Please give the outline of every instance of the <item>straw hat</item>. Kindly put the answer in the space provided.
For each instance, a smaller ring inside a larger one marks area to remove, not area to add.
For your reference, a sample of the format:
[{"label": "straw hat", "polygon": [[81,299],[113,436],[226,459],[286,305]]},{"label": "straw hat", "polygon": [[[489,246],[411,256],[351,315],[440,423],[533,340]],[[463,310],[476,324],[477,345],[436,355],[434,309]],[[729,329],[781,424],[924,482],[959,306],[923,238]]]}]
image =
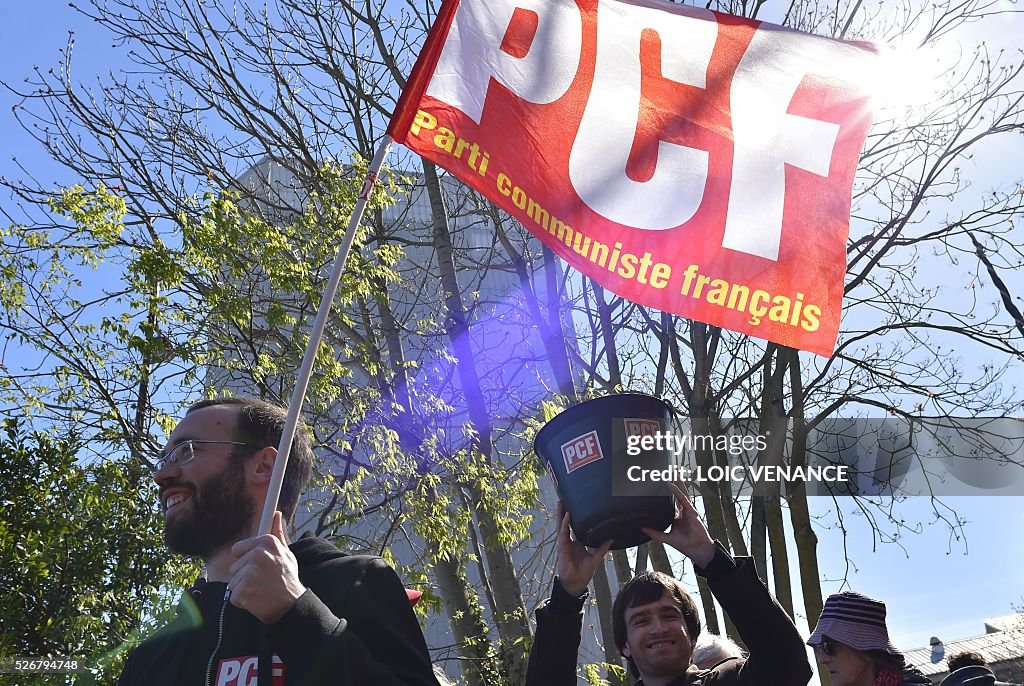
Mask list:
[{"label": "straw hat", "polygon": [[886,607],[884,603],[858,593],[848,591],[828,596],[813,633],[807,641],[807,645],[816,646],[826,637],[861,651],[883,651],[898,656],[902,654],[890,642],[886,624]]}]

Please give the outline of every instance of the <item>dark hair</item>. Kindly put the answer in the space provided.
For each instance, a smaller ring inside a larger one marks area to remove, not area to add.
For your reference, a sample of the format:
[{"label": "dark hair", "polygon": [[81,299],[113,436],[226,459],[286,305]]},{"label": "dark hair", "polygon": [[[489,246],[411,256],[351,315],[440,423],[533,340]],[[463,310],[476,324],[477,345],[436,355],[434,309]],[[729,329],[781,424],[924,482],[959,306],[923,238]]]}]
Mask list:
[{"label": "dark hair", "polygon": [[[651,603],[660,599],[665,592],[676,602],[682,612],[691,646],[695,645],[701,630],[701,624],[696,603],[679,581],[666,574],[659,572],[645,572],[628,581],[614,601],[612,611],[614,640],[618,650],[622,651],[627,641],[627,630],[625,615],[627,609]],[[639,676],[638,671],[632,659],[627,659],[632,676]]]},{"label": "dark hair", "polygon": [[950,672],[968,666],[988,666],[987,660],[980,654],[976,652],[964,651],[949,656],[947,660],[947,665]]},{"label": "dark hair", "polygon": [[[238,408],[238,419],[235,431],[235,440],[262,446],[278,447],[284,430],[287,416],[287,408],[264,400],[246,397],[222,397],[198,401],[188,408],[186,415],[203,408],[214,406],[232,406]],[[309,482],[313,458],[311,433],[300,417],[291,446],[290,454],[279,497],[278,507],[285,521],[291,523],[300,495]]]}]

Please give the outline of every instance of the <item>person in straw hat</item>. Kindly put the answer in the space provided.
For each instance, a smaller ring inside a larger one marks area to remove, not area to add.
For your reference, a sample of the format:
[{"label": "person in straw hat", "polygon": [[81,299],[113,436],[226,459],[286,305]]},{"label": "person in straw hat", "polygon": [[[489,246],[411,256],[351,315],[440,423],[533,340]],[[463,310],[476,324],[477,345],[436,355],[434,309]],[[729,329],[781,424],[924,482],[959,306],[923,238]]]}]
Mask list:
[{"label": "person in straw hat", "polygon": [[898,686],[902,684],[931,684],[926,676],[914,667],[906,665],[903,654],[890,643],[886,622],[886,607],[884,603],[861,594],[848,591],[829,596],[812,634],[808,640],[822,669],[827,670],[832,686]]}]

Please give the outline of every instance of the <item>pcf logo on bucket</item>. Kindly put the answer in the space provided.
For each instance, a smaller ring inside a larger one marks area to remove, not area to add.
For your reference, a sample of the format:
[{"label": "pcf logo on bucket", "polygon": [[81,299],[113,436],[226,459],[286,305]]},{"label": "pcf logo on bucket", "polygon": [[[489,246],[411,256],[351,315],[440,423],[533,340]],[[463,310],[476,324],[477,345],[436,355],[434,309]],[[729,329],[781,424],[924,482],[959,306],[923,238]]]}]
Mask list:
[{"label": "pcf logo on bucket", "polygon": [[661,430],[661,424],[657,420],[645,419],[628,418],[624,420],[626,438],[633,436],[656,436]]},{"label": "pcf logo on bucket", "polygon": [[596,430],[592,430],[563,444],[561,450],[567,473],[570,473],[576,469],[589,463],[603,458],[603,455]]}]

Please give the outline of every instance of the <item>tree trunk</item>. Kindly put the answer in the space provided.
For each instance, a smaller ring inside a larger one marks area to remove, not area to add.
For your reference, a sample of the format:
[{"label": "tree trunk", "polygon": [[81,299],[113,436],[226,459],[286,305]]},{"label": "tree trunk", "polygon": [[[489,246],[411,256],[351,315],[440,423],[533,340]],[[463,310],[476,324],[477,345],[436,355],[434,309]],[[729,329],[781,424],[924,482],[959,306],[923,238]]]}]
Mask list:
[{"label": "tree trunk", "polygon": [[[431,208],[433,244],[444,293],[445,309],[445,330],[456,360],[456,368],[473,432],[471,438],[474,449],[489,461],[492,454],[491,424],[477,369],[469,335],[469,325],[457,278],[451,238],[440,184],[434,165],[424,160],[423,165],[426,188]],[[531,632],[522,593],[509,549],[500,544],[492,512],[477,506],[475,513],[483,540],[487,568],[496,606],[491,609],[502,645],[502,652],[510,683],[521,683],[525,678],[528,655],[526,649]],[[470,488],[472,503],[483,502],[481,494]]]},{"label": "tree trunk", "polygon": [[528,266],[522,255],[516,250],[507,236],[497,207],[491,203],[491,219],[495,226],[498,238],[509,256],[516,271],[527,308],[540,333],[542,343],[560,393],[574,401],[576,396],[566,345],[566,341],[559,314],[562,309],[552,262],[548,259],[545,264],[546,286],[549,290],[547,302],[553,316],[545,317],[541,309],[540,300],[536,293]]},{"label": "tree trunk", "polygon": [[649,543],[645,543],[637,547],[635,563],[633,573],[635,577],[647,571],[649,558]]},{"label": "tree trunk", "polygon": [[[691,320],[690,325],[694,359],[694,380],[688,401],[688,405],[692,432],[701,434],[713,432],[713,426],[709,420],[712,416],[714,401],[711,390],[710,371],[714,363],[712,337],[708,335],[707,325]],[[712,537],[723,542],[729,541],[728,531],[726,527],[723,507],[725,502],[720,487],[721,483],[715,484],[701,483],[700,493],[703,497],[705,523]],[[713,452],[702,446],[695,454],[696,463],[706,472],[717,463]],[[677,376],[685,376],[685,371],[681,369],[681,361],[677,356],[674,360]]]},{"label": "tree trunk", "polygon": [[632,577],[632,570],[627,557],[625,550],[614,550],[611,553],[616,575],[617,584],[619,591]]},{"label": "tree trunk", "polygon": [[[797,549],[801,588],[808,625],[807,632],[811,632],[816,624],[823,606],[817,557],[816,553],[817,537],[812,529],[805,484],[797,480],[789,484],[787,494],[793,531]],[[791,465],[795,467],[806,467],[806,455],[807,427],[804,414],[803,392],[798,351],[793,351],[790,369],[790,380],[793,397],[792,426],[793,443]]]},{"label": "tree trunk", "polygon": [[717,610],[712,593],[703,577],[696,575],[699,594],[703,608],[704,622],[706,629],[712,633],[721,635],[721,630],[718,618]]},{"label": "tree trunk", "polygon": [[661,542],[651,541],[648,545],[652,567],[654,570],[674,577],[672,566],[664,546]]},{"label": "tree trunk", "polygon": [[469,336],[469,326],[466,312],[461,296],[454,259],[454,253],[442,191],[434,165],[423,160],[425,182],[432,214],[432,238],[444,296],[445,332],[456,360],[456,370],[465,400],[464,405],[474,432],[473,443],[477,451],[485,457],[490,458],[492,446],[491,426]]},{"label": "tree trunk", "polygon": [[548,327],[553,332],[557,332],[560,343],[555,349],[556,355],[552,358],[552,367],[560,393],[574,401],[577,397],[575,379],[569,359],[568,349],[570,343],[565,333],[566,328],[573,328],[571,316],[563,306],[562,293],[559,285],[561,274],[558,259],[552,250],[544,245],[541,250],[544,257],[544,273],[547,303]]},{"label": "tree trunk", "polygon": [[[380,323],[379,328],[384,341],[392,377],[388,388],[382,390],[390,403],[396,405],[396,414],[404,413],[406,421],[395,421],[394,425],[403,446],[407,449],[418,432],[409,430],[409,424],[418,420],[412,399],[401,331],[392,309],[387,285],[379,279],[374,284],[374,296],[377,306],[377,312]],[[378,212],[374,224],[377,242],[382,245],[387,245],[387,239],[380,227],[381,219]]]},{"label": "tree trunk", "polygon": [[[809,633],[816,624],[823,606],[820,582],[820,573],[816,554],[817,544],[817,537],[812,528],[805,485],[801,482],[793,482],[790,487],[789,500],[790,518],[796,544],[801,587]],[[806,466],[806,436],[802,428],[795,428],[793,453],[791,464],[795,467]]]},{"label": "tree trunk", "polygon": [[609,386],[612,391],[621,387],[621,369],[617,352],[614,327],[612,321],[612,305],[606,302],[604,291],[596,281],[590,281],[595,297],[601,330],[600,332],[604,343],[605,353],[609,371]]},{"label": "tree trunk", "polygon": [[463,663],[463,675],[468,686],[493,686],[500,677],[494,673],[490,644],[479,606],[475,601],[463,570],[456,561],[443,558],[434,561],[434,573],[443,605],[449,618],[449,623]]},{"label": "tree trunk", "polygon": [[789,562],[780,500],[778,496],[769,496],[764,502],[767,530],[771,554],[775,596],[790,617],[795,621],[792,591],[792,582],[789,569]]},{"label": "tree trunk", "polygon": [[593,581],[595,595],[597,602],[600,628],[606,663],[616,665],[622,665],[622,658],[615,643],[612,625],[612,611],[613,599],[605,561],[598,565]]},{"label": "tree trunk", "polygon": [[478,525],[482,536],[487,570],[496,605],[493,609],[495,622],[501,637],[510,683],[515,684],[524,682],[528,659],[527,640],[532,634],[525,604],[509,550],[498,543],[497,527],[492,514],[485,508],[477,508],[476,512]]},{"label": "tree trunk", "polygon": [[[789,348],[768,345],[768,363],[764,365],[760,418],[758,432],[767,439],[765,448],[758,453],[758,464],[762,466],[778,466],[783,465],[787,432],[787,414],[784,404],[786,374],[796,362],[795,351]],[[752,539],[756,536],[758,544],[758,570],[764,580],[768,580],[766,536],[771,538],[772,565],[776,597],[792,617],[793,606],[785,538],[777,484],[763,480],[754,485],[754,491],[757,517]],[[772,354],[776,361],[775,368],[771,369]]]},{"label": "tree trunk", "polygon": [[[726,537],[723,542],[727,541],[730,549],[734,555],[745,556],[751,554],[748,549],[737,510],[737,505],[731,488],[728,482],[718,482],[717,487],[717,493],[721,506],[721,515]],[[717,436],[722,433],[722,417],[716,416],[709,418],[709,423],[714,427],[713,430]],[[715,458],[715,464],[728,465],[728,457],[719,451]]]},{"label": "tree trunk", "polygon": [[[769,579],[767,568],[767,549],[766,526],[764,508],[764,497],[759,495],[751,498],[750,509],[750,553],[753,559],[758,576],[765,581]],[[755,492],[757,489],[755,484]]]}]

